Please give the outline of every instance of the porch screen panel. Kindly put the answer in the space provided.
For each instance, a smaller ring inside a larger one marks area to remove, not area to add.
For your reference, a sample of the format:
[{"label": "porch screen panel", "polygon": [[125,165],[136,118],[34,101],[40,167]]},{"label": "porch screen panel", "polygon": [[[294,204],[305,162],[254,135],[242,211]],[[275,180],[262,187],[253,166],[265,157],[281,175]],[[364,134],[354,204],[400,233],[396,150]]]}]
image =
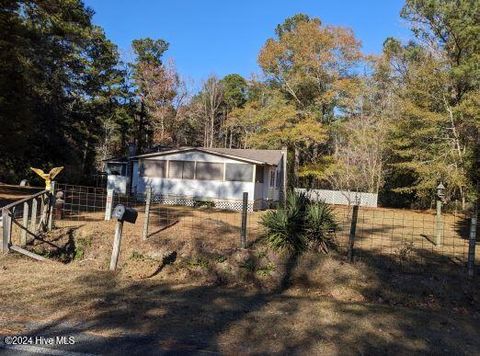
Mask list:
[{"label": "porch screen panel", "polygon": [[201,180],[223,180],[223,163],[198,162],[196,164],[196,179]]},{"label": "porch screen panel", "polygon": [[148,177],[155,177],[164,178],[166,175],[166,161],[157,161],[152,160],[148,161],[144,161],[142,164],[143,168],[141,171],[142,175]]},{"label": "porch screen panel", "polygon": [[228,181],[233,181],[252,182],[253,178],[253,165],[247,164],[241,164],[227,163],[226,166],[225,179]]},{"label": "porch screen panel", "polygon": [[185,179],[194,179],[195,163],[196,162],[190,161],[184,161],[183,164],[183,171],[182,178]]},{"label": "porch screen panel", "polygon": [[168,178],[175,178],[182,179],[183,171],[183,161],[169,161],[168,172]]},{"label": "porch screen panel", "polygon": [[195,163],[192,161],[169,161],[168,176],[169,178],[184,179],[193,179],[194,177],[194,171]]}]

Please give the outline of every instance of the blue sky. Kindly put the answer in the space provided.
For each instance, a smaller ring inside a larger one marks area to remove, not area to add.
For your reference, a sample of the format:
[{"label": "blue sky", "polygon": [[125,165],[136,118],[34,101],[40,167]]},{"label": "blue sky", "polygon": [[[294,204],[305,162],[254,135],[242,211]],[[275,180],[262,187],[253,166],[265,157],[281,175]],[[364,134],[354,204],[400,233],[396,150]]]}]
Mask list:
[{"label": "blue sky", "polygon": [[85,4],[95,11],[94,22],[104,28],[108,37],[117,44],[126,60],[131,56],[130,44],[133,39],[145,37],[162,38],[171,44],[166,56],[174,59],[178,71],[185,77],[198,82],[212,74],[223,76],[230,73],[239,73],[247,78],[253,73],[260,73],[257,63],[257,55],[266,39],[273,36],[275,27],[287,17],[300,12],[320,18],[324,24],[338,25],[352,28],[361,42],[365,53],[379,53],[385,37],[393,36],[405,41],[409,36],[409,31],[399,15],[404,0],[242,0],[169,0],[84,0]]}]

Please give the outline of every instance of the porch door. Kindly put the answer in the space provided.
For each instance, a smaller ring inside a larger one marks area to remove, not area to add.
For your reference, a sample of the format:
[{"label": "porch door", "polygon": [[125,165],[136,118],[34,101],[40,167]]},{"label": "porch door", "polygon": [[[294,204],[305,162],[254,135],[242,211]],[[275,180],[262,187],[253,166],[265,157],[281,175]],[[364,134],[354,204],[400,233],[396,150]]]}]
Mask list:
[{"label": "porch door", "polygon": [[268,186],[267,200],[274,200],[275,187],[275,183],[276,173],[275,168],[271,167],[270,167],[268,171],[268,180],[266,183]]}]

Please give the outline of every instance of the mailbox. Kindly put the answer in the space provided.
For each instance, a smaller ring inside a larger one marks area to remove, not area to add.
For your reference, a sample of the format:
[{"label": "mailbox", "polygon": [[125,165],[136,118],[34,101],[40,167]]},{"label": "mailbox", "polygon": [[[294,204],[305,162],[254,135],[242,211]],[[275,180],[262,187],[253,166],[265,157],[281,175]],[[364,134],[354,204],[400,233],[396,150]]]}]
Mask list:
[{"label": "mailbox", "polygon": [[133,225],[136,221],[138,213],[135,209],[126,207],[122,204],[118,204],[114,209],[112,216],[118,220],[118,221],[132,223]]}]

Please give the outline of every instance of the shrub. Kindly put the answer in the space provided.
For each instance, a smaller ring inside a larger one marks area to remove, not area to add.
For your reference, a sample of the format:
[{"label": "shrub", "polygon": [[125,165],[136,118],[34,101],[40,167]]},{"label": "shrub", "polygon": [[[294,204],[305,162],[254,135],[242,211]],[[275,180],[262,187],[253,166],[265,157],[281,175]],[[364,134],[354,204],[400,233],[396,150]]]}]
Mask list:
[{"label": "shrub", "polygon": [[333,231],[338,227],[332,210],[329,205],[321,201],[309,205],[307,209],[306,218],[305,235],[307,240],[311,246],[318,246],[325,254],[330,250],[328,249],[334,248],[335,244]]},{"label": "shrub", "polygon": [[277,250],[286,249],[298,252],[302,251],[309,247],[318,246],[325,252],[330,248],[334,246],[333,236],[330,231],[335,229],[337,225],[332,211],[328,205],[323,202],[312,202],[305,193],[290,193],[287,197],[285,207],[281,207],[277,210],[267,212],[263,217],[261,222],[265,229],[265,233],[268,244],[273,248]]},{"label": "shrub", "polygon": [[215,203],[213,201],[195,200],[193,206],[196,208],[213,208],[215,207]]}]

